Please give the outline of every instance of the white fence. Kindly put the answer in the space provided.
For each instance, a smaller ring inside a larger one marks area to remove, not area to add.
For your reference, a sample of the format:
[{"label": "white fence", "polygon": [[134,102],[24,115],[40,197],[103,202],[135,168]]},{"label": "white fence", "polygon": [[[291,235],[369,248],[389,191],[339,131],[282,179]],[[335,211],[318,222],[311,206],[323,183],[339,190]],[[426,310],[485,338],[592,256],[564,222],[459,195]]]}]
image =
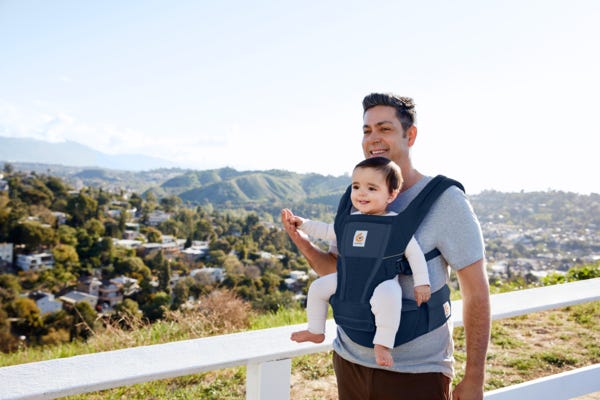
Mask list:
[{"label": "white fence", "polygon": [[[305,324],[267,329],[104,352],[4,367],[0,368],[0,399],[49,399],[156,380],[181,376],[236,366],[247,366],[246,400],[275,400],[290,399],[291,359],[301,355],[330,350],[336,327],[331,319],[327,325],[326,341],[320,344],[305,343],[301,345],[289,340],[291,332],[304,328]],[[493,320],[592,301],[600,300],[600,278],[494,295],[491,299]],[[484,398],[490,400],[531,399],[568,399],[600,390],[600,364],[488,392]],[[462,326],[462,301],[454,301],[453,306],[453,319],[456,326]]]}]

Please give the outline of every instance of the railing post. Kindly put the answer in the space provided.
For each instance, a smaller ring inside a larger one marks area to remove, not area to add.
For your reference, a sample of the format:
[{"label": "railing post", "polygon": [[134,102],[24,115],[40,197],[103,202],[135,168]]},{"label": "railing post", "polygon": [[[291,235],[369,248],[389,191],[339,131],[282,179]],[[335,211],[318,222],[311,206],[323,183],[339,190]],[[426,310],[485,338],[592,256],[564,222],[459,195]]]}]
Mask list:
[{"label": "railing post", "polygon": [[290,396],[291,368],[291,358],[261,363],[253,363],[247,365],[246,382],[246,400],[289,400]]}]

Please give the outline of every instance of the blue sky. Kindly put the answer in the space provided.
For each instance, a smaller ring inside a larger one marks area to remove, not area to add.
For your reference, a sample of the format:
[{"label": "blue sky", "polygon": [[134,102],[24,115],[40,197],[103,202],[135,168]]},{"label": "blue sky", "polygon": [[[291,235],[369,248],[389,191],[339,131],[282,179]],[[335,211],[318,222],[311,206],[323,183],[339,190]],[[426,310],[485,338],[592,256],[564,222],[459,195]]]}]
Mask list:
[{"label": "blue sky", "polygon": [[600,193],[598,159],[600,72],[600,2],[595,0],[569,1],[410,1],[254,1],[60,1],[0,0],[0,135],[57,141],[74,140],[108,153],[142,153],[170,159],[185,167],[204,169],[228,166],[241,170],[281,169],[336,175],[348,173],[361,158],[362,96],[374,91],[392,92],[413,97],[417,104],[419,134],[413,153],[415,167],[427,174],[443,173],[463,182],[470,193],[491,189],[506,191],[557,190]]}]

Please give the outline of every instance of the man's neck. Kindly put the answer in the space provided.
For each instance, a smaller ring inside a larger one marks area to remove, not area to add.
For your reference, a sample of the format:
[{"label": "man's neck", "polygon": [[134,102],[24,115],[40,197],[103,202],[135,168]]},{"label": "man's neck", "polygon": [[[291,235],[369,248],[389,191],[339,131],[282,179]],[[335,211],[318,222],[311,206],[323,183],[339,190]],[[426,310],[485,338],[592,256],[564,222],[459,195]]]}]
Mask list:
[{"label": "man's neck", "polygon": [[407,190],[414,185],[421,179],[423,178],[423,175],[415,169],[414,168],[410,168],[405,173],[403,170],[403,182],[401,190],[401,192]]}]

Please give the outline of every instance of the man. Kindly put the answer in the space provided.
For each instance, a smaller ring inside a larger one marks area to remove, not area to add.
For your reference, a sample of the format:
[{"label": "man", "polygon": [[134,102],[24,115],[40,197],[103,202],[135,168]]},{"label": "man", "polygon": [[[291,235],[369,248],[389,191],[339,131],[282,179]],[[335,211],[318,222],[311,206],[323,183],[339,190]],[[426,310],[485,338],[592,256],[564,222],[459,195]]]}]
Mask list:
[{"label": "man", "polygon": [[[444,286],[449,278],[448,265],[456,271],[462,296],[467,355],[464,378],[452,391],[452,400],[482,399],[485,374],[485,361],[490,331],[489,287],[485,268],[483,239],[478,221],[464,193],[454,186],[447,189],[434,204],[415,234],[417,240],[425,252],[437,247],[442,255],[428,261],[432,293]],[[373,349],[355,344],[338,326],[338,334],[333,344],[334,352],[333,359],[338,385],[339,398],[343,400],[384,399],[451,399],[450,386],[453,373],[453,357],[452,326],[451,322],[393,349],[394,365],[389,368],[379,367],[374,360]],[[410,151],[417,138],[416,115],[412,99],[389,94],[372,93],[363,99],[363,136],[362,145],[365,158],[383,156],[393,160],[401,167],[404,183],[400,194],[390,206],[390,211],[401,212],[432,178],[421,174],[412,164]],[[317,273],[322,276],[336,271],[336,254],[322,251],[296,230],[295,226],[282,215],[286,231]],[[412,297],[412,276],[401,275],[400,282],[406,297]]]}]

